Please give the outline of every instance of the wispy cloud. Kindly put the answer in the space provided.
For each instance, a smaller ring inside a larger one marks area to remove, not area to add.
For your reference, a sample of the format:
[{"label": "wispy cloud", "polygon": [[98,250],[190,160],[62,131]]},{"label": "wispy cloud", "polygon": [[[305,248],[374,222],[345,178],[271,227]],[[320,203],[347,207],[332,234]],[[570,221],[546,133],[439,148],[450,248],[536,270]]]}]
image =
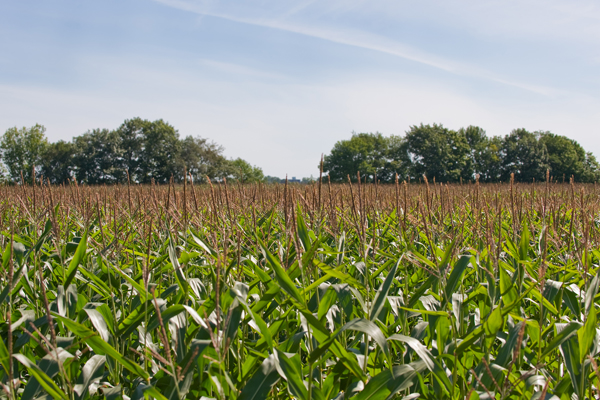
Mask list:
[{"label": "wispy cloud", "polygon": [[[491,135],[503,135],[518,127],[534,130],[548,130],[577,139],[588,150],[600,149],[600,136],[592,134],[600,122],[599,73],[594,43],[599,44],[593,23],[599,13],[590,0],[459,0],[455,2],[399,0],[154,0],[122,10],[109,3],[72,7],[78,0],[66,0],[57,10],[60,20],[47,19],[47,11],[36,14],[27,26],[14,15],[6,17],[21,22],[1,27],[16,42],[4,48],[7,58],[21,63],[0,63],[0,133],[11,125],[45,124],[51,140],[70,138],[94,127],[116,128],[126,118],[166,119],[184,135],[201,135],[224,145],[228,157],[241,157],[263,168],[267,174],[305,176],[316,173],[318,159],[352,131],[402,135],[412,124],[438,122],[454,129],[471,124],[481,125]],[[63,23],[67,17],[73,22],[92,18],[92,23],[81,25]],[[119,25],[109,16],[118,15]],[[25,16],[29,9],[19,6]]]},{"label": "wispy cloud", "polygon": [[260,79],[279,80],[279,81],[288,79],[287,76],[258,69],[239,64],[220,61],[209,59],[199,59],[197,62],[200,66],[207,67],[220,72],[237,76],[246,76]]},{"label": "wispy cloud", "polygon": [[197,2],[186,0],[155,0],[161,4],[201,15],[224,19],[235,22],[290,32],[344,45],[366,49],[398,57],[421,64],[456,75],[486,80],[513,87],[546,96],[555,96],[559,94],[559,90],[551,87],[526,83],[511,79],[479,67],[432,54],[383,36],[364,31],[336,27],[320,26],[313,24],[292,21],[286,17],[294,13],[301,8],[307,7],[312,2],[307,2],[295,7],[288,13],[276,16],[246,16],[228,12],[220,12],[213,2]]}]

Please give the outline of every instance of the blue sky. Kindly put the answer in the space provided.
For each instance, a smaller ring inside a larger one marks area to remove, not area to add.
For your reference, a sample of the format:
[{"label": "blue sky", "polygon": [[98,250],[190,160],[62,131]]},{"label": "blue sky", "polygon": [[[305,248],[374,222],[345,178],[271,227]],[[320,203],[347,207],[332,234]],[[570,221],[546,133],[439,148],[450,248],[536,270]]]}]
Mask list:
[{"label": "blue sky", "polygon": [[505,135],[512,129],[547,130],[577,139],[586,149],[600,155],[600,4],[596,1],[562,0],[377,1],[331,0],[308,1],[238,0],[105,0],[101,1],[61,0],[0,0],[0,132],[14,126],[45,125],[50,140],[68,139],[94,128],[116,128],[127,118],[165,119],[177,128],[182,136],[195,135],[209,138],[224,146],[227,157],[242,157],[272,176],[317,176],[319,155],[328,152],[336,141],[350,137],[352,131],[401,135],[413,124],[436,122],[455,129],[472,124],[482,126],[489,135]]}]

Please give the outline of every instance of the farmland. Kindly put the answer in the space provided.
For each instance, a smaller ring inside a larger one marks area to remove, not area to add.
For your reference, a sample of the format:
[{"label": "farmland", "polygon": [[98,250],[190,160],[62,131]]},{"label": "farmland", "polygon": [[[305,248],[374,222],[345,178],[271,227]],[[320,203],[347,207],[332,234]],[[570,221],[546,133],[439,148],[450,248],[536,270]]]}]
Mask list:
[{"label": "farmland", "polygon": [[179,185],[55,186],[0,186],[0,221],[2,260],[0,275],[0,380],[4,399],[114,399],[241,399],[479,399],[591,399],[600,397],[599,338],[597,327],[600,206],[596,184],[565,183],[446,184],[441,183],[269,185],[196,184]]}]

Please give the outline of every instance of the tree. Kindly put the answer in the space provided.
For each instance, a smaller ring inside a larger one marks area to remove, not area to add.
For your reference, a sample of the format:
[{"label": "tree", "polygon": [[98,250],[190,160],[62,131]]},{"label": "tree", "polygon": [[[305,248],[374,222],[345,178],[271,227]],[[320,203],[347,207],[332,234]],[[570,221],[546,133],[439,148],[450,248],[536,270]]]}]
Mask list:
[{"label": "tree", "polygon": [[49,144],[42,156],[41,163],[41,174],[53,184],[59,184],[67,182],[72,176],[74,169],[73,158],[75,154],[75,145],[70,142],[61,141]]},{"label": "tree", "polygon": [[5,165],[1,162],[0,163],[0,184],[5,184],[9,182],[9,178],[8,174],[9,174],[7,169]]},{"label": "tree", "polygon": [[523,128],[514,130],[504,138],[501,151],[503,159],[502,174],[502,179],[506,181],[510,178],[511,173],[514,173],[515,180],[523,182],[530,182],[534,179],[540,181],[545,179],[546,172],[550,167],[548,160],[548,154],[545,144],[539,140],[539,134],[529,132]]},{"label": "tree", "polygon": [[465,136],[458,132],[447,129],[440,124],[426,125],[421,124],[420,126],[411,126],[405,137],[412,164],[412,173],[415,178],[420,178],[423,174],[430,179],[434,178],[439,182],[455,182],[465,175],[465,170],[469,175],[469,145]]},{"label": "tree", "polygon": [[153,178],[156,183],[169,183],[171,176],[182,176],[183,168],[181,157],[181,145],[178,132],[170,125],[161,119],[153,122],[144,121],[141,131],[141,148],[137,162],[136,178],[139,183],[150,183]]},{"label": "tree", "polygon": [[587,151],[584,163],[583,173],[579,179],[583,182],[596,182],[600,181],[600,165],[593,154]]},{"label": "tree", "polygon": [[378,172],[378,181],[386,183],[394,183],[396,174],[397,174],[400,181],[406,180],[410,175],[412,166],[410,156],[408,152],[408,142],[402,137],[393,135],[386,140],[388,141],[386,155],[386,161],[383,167]]},{"label": "tree", "polygon": [[151,123],[138,117],[126,120],[125,120],[117,130],[120,140],[120,145],[122,157],[122,167],[129,172],[130,180],[137,181],[140,173],[139,164],[142,153],[144,138],[144,129],[148,127]]},{"label": "tree", "polygon": [[223,155],[223,147],[213,142],[209,142],[208,139],[196,137],[188,136],[182,140],[180,157],[183,164],[196,183],[205,181],[207,176],[211,179],[221,179],[228,176],[231,171],[231,166],[229,161]]},{"label": "tree", "polygon": [[331,154],[324,156],[323,171],[327,173],[333,182],[343,182],[347,180],[348,175],[353,182],[357,181],[357,172],[360,172],[362,177],[367,176],[372,180],[374,176],[386,166],[389,146],[389,140],[380,133],[353,133],[351,139],[339,141],[335,144]]},{"label": "tree", "polygon": [[79,182],[85,182],[89,184],[113,184],[126,181],[126,176],[125,171],[121,163],[122,157],[121,139],[117,131],[111,131],[107,129],[95,129],[73,139],[74,147],[75,146],[73,160],[74,172],[76,177]]},{"label": "tree", "polygon": [[550,132],[540,132],[539,141],[545,145],[548,153],[548,161],[551,172],[555,179],[561,179],[564,177],[568,180],[573,175],[576,181],[585,182],[594,182],[597,180],[598,170],[595,159],[591,153],[586,153],[582,146],[577,142],[564,136],[554,134]]},{"label": "tree", "polygon": [[43,155],[48,145],[48,141],[45,135],[46,130],[44,126],[37,124],[34,127],[28,128],[17,129],[17,127],[9,128],[4,134],[0,140],[1,159],[7,168],[10,179],[15,182],[21,182],[21,172],[26,182],[32,182],[32,170],[35,165],[37,171],[39,171]]},{"label": "tree", "polygon": [[501,151],[503,142],[503,138],[498,136],[492,136],[494,137],[488,138],[486,142],[475,150],[475,172],[479,174],[481,182],[496,182],[501,179],[503,170],[503,156]]},{"label": "tree", "polygon": [[469,156],[464,170],[462,176],[463,180],[472,180],[478,173],[480,182],[493,182],[499,180],[501,173],[502,161],[500,151],[502,142],[502,138],[496,136],[488,138],[485,131],[481,128],[476,126],[470,126],[458,130],[459,134],[463,136],[467,142],[469,147]]},{"label": "tree", "polygon": [[275,183],[284,183],[285,181],[286,180],[278,177],[266,175],[264,179],[264,182],[272,184]]},{"label": "tree", "polygon": [[237,182],[244,183],[248,183],[263,182],[265,178],[262,169],[256,166],[252,166],[251,164],[241,158],[237,158],[237,159],[229,161],[230,167],[231,172],[228,178]]}]

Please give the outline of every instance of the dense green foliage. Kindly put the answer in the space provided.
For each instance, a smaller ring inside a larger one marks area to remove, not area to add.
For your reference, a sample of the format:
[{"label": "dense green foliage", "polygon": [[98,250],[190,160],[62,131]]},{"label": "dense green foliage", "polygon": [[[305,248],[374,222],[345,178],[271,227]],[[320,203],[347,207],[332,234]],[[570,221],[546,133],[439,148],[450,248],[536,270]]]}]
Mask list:
[{"label": "dense green foliage", "polygon": [[29,129],[24,127],[23,129],[11,128],[5,132],[0,141],[0,150],[2,154],[2,161],[6,165],[10,179],[20,180],[22,172],[24,179],[31,181],[32,166],[41,165],[43,155],[48,147],[48,142],[45,136],[45,128],[37,124]]},{"label": "dense green foliage", "polygon": [[0,274],[0,399],[44,399],[166,399],[388,399],[598,399],[600,338],[597,322],[600,252],[599,195],[595,185],[556,184],[474,185],[314,185],[115,186],[95,187],[72,185],[65,187],[2,186],[0,200],[2,267]]},{"label": "dense green foliage", "polygon": [[258,182],[263,180],[262,170],[241,159],[230,160],[223,156],[223,148],[203,138],[188,136],[181,139],[177,130],[163,120],[151,121],[136,118],[125,121],[117,130],[95,129],[77,137],[70,142],[60,141],[50,144],[45,136],[45,128],[39,125],[29,128],[9,128],[0,139],[0,159],[8,171],[6,179],[17,183],[23,181],[31,183],[33,173],[38,181],[42,177],[54,184],[62,184],[74,179],[81,183],[94,184],[110,184],[130,182],[147,184],[152,182],[161,183],[168,183],[173,175],[175,182],[181,182],[186,173],[192,176],[195,182],[203,182],[208,178],[216,180],[227,179],[244,182]]},{"label": "dense green foliage", "polygon": [[600,166],[592,154],[587,152],[574,140],[547,132],[529,132],[524,129],[517,129],[503,137],[488,137],[482,128],[471,126],[454,131],[437,124],[422,125],[410,127],[404,137],[395,136],[385,137],[381,133],[372,134],[362,133],[353,135],[351,139],[337,142],[329,155],[325,156],[324,170],[333,182],[346,182],[349,176],[351,180],[356,181],[358,172],[372,181],[376,175],[380,182],[393,182],[397,173],[402,179],[419,180],[424,175],[439,182],[455,182],[475,180],[478,175],[481,182],[508,182],[512,173],[516,181],[522,182],[543,181],[549,169],[554,180],[567,181],[573,176],[576,181],[593,183],[600,179]]}]

